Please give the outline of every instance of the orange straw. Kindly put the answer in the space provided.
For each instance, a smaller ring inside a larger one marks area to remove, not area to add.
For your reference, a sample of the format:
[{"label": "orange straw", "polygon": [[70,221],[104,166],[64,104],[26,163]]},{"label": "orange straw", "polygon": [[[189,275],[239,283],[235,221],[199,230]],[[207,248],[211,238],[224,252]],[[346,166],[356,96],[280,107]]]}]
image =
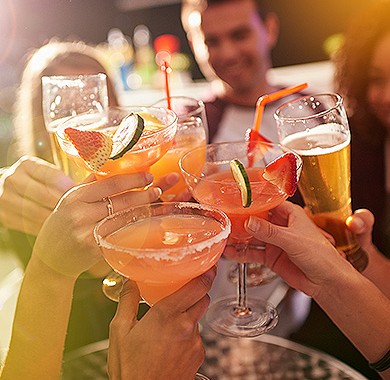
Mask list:
[{"label": "orange straw", "polygon": [[259,132],[263,116],[265,105],[270,102],[277,100],[281,98],[292,94],[300,91],[308,87],[308,83],[302,83],[302,84],[282,89],[278,91],[274,92],[270,94],[266,94],[258,98],[256,105],[256,110],[253,129],[254,131]]},{"label": "orange straw", "polygon": [[172,70],[168,64],[164,59],[162,62],[161,69],[164,73],[165,79],[165,86],[167,102],[167,106],[170,111],[171,109],[171,99],[169,85],[169,74]]}]

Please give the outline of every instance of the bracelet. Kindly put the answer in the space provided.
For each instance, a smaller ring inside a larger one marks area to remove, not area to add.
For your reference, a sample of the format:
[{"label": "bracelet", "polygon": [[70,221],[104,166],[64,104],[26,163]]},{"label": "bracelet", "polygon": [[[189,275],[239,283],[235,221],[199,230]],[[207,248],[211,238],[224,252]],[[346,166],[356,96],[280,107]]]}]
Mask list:
[{"label": "bracelet", "polygon": [[378,372],[382,372],[390,368],[390,349],[380,360],[374,363],[369,363],[369,367],[373,369]]}]

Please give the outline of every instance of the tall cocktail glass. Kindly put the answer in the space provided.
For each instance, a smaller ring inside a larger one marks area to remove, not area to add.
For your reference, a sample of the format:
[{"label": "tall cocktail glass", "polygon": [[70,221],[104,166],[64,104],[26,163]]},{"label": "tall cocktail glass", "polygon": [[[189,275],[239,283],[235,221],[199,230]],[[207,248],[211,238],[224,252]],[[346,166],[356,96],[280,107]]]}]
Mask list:
[{"label": "tall cocktail glass", "polygon": [[[180,166],[187,185],[193,196],[198,202],[222,209],[229,217],[232,224],[231,241],[236,250],[237,259],[244,254],[253,237],[245,230],[245,223],[251,214],[263,218],[268,218],[268,211],[286,199],[287,195],[278,187],[265,179],[262,175],[266,166],[284,154],[288,150],[277,144],[258,142],[243,142],[216,143],[208,145],[204,148],[197,148],[185,154],[180,161]],[[205,319],[214,330],[225,335],[236,336],[257,336],[270,330],[276,325],[278,318],[275,308],[264,300],[249,297],[246,292],[246,263],[240,262],[237,297],[229,296],[215,301],[211,305]],[[240,190],[232,175],[229,162],[234,159],[239,159],[245,167],[250,181],[253,203],[248,207],[243,207]],[[248,158],[248,144],[253,144],[255,154]],[[301,162],[299,156],[295,155],[299,165]]]},{"label": "tall cocktail glass", "polygon": [[[151,165],[158,161],[171,147],[175,134],[177,126],[177,117],[175,113],[164,108],[152,107],[135,106],[131,107],[109,107],[103,112],[95,112],[82,114],[68,119],[57,128],[57,137],[61,147],[69,159],[75,166],[79,166],[90,172],[92,172],[88,165],[79,155],[78,151],[70,140],[66,137],[65,132],[66,128],[70,127],[82,130],[90,130],[99,131],[112,136],[118,128],[125,123],[137,123],[137,114],[141,115],[144,119],[145,123],[145,127],[139,140],[131,149],[120,158],[113,160],[109,159],[101,168],[98,172],[94,172],[97,179],[104,178],[118,174],[133,173],[149,170]],[[108,298],[117,302],[122,285],[121,276],[113,272],[103,280],[103,291]]]},{"label": "tall cocktail glass", "polygon": [[[173,144],[171,148],[164,157],[151,167],[150,171],[156,179],[171,172],[175,172],[179,174],[180,178],[177,184],[167,190],[162,194],[161,199],[166,201],[174,199],[187,188],[181,174],[178,162],[181,157],[188,151],[197,147],[205,146],[208,136],[208,129],[204,103],[200,100],[189,97],[181,96],[174,96],[170,98],[170,104],[171,108],[178,116],[177,130]],[[161,99],[152,106],[167,107],[167,99]]]},{"label": "tall cocktail glass", "polygon": [[[194,203],[176,202],[165,202],[144,205],[118,212],[106,218],[97,224],[94,231],[95,238],[103,253],[105,259],[112,268],[120,274],[137,282],[142,297],[151,305],[171,294],[191,280],[205,272],[215,264],[223,252],[230,230],[230,222],[226,214],[216,209]],[[198,374],[195,379],[208,379],[202,375]]]},{"label": "tall cocktail glass", "polygon": [[345,221],[352,213],[350,190],[350,133],[347,116],[343,104],[342,99],[338,94],[328,93],[301,97],[283,105],[276,110],[275,115],[281,144],[288,147],[296,152],[303,158],[304,166],[298,186],[306,205],[311,212],[314,222],[320,227],[335,237],[336,246],[344,252],[348,260],[360,271],[364,270],[367,265],[368,261],[366,252],[360,247],[352,233],[346,228]]},{"label": "tall cocktail glass", "polygon": [[88,171],[70,161],[59,145],[55,133],[58,126],[70,117],[87,112],[101,112],[108,108],[108,99],[106,75],[102,73],[97,74],[80,75],[62,76],[46,76],[42,77],[42,107],[44,120],[46,129],[49,133],[52,153],[54,163],[73,179],[78,183],[88,175]]}]

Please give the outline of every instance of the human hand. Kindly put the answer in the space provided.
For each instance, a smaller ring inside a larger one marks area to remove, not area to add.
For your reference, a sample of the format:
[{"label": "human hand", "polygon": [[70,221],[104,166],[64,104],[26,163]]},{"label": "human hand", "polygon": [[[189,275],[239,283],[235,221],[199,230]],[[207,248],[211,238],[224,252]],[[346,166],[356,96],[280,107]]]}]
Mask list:
[{"label": "human hand", "polygon": [[366,209],[359,209],[354,212],[352,216],[346,219],[346,224],[349,230],[354,234],[360,245],[366,251],[373,247],[372,238],[373,224],[374,226],[375,219],[374,215],[370,211]]},{"label": "human hand", "polygon": [[248,232],[261,241],[265,242],[266,247],[265,251],[248,251],[247,262],[259,262],[265,265],[280,276],[293,287],[302,291],[311,296],[315,296],[318,291],[336,276],[341,276],[346,271],[352,267],[339,253],[336,249],[306,214],[304,210],[299,206],[286,201],[271,211],[268,221],[263,219],[251,216],[246,227]]},{"label": "human hand", "polygon": [[114,211],[116,211],[157,200],[161,194],[161,189],[154,187],[148,187],[145,191],[143,188],[151,184],[152,176],[148,173],[132,174],[115,176],[94,182],[87,183],[74,187],[61,198],[54,211],[44,223],[34,245],[33,254],[55,271],[72,277],[76,277],[100,261],[102,257],[98,246],[93,237],[93,230],[97,222],[108,216],[107,197],[111,199]]},{"label": "human hand", "polygon": [[110,341],[108,359],[108,371],[112,379],[146,380],[163,379],[167,378],[186,380],[193,380],[197,371],[204,359],[205,353],[199,332],[198,323],[209,305],[209,297],[207,293],[210,289],[217,273],[214,267],[206,273],[194,279],[173,294],[156,303],[140,321],[136,320],[140,297],[138,289],[135,283],[129,280],[125,282],[119,302],[117,312],[110,326]]},{"label": "human hand", "polygon": [[[162,190],[164,192],[174,186],[179,180],[180,176],[177,172],[172,172],[168,174],[159,178],[158,180],[154,182],[154,185],[160,187]],[[169,201],[176,201],[181,202],[188,201],[193,197],[188,189],[185,189],[182,193],[178,194]]]},{"label": "human hand", "polygon": [[65,192],[75,185],[73,181],[52,164],[36,157],[24,156],[11,166],[0,178],[0,221],[5,227],[33,235],[37,235],[44,222],[53,210],[58,201]]}]

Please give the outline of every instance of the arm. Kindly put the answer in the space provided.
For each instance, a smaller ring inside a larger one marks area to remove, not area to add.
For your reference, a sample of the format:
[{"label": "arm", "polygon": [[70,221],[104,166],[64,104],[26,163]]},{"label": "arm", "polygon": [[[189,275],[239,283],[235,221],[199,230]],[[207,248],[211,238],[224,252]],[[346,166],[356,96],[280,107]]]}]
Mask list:
[{"label": "arm", "polygon": [[[250,257],[249,260],[261,262],[277,273],[293,287],[300,290],[313,297],[352,342],[370,362],[376,362],[388,351],[390,339],[390,300],[370,281],[359,273],[346,261],[306,215],[303,209],[289,202],[285,202],[273,210],[269,221],[262,219],[251,217],[246,228],[257,238],[267,243],[265,253]],[[390,370],[380,373],[385,379],[390,377]]]},{"label": "arm", "polygon": [[191,281],[173,294],[160,301],[153,306],[140,321],[136,321],[138,306],[138,302],[140,298],[138,289],[135,283],[129,280],[124,285],[116,314],[110,325],[110,339],[108,361],[108,367],[110,379],[117,380],[125,378],[131,380],[178,379],[187,380],[193,380],[197,371],[204,359],[205,353],[199,331],[198,322],[205,312],[209,304],[208,292],[216,275],[216,271],[214,267],[207,272]]},{"label": "arm", "polygon": [[79,186],[69,191],[61,200],[54,211],[44,223],[36,241],[30,262],[26,270],[18,300],[9,351],[0,376],[1,380],[26,379],[60,379],[63,346],[69,317],[73,288],[76,278],[83,272],[102,260],[100,250],[93,238],[93,228],[97,222],[107,216],[106,197],[110,195],[116,211],[135,205],[154,201],[161,195],[161,190],[151,187],[144,191],[129,191],[127,190],[143,188],[151,183],[152,178],[140,172],[139,174],[119,176]]}]

